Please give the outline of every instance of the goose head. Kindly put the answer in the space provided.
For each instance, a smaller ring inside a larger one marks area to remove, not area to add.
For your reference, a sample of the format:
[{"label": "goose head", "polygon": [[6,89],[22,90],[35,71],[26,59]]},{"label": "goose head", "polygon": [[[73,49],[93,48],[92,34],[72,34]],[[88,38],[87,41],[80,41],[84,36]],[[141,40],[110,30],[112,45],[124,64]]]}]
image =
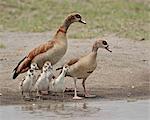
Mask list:
[{"label": "goose head", "polygon": [[27,73],[28,76],[32,78],[34,75],[33,71],[35,70],[29,69]]},{"label": "goose head", "polygon": [[81,24],[86,24],[86,22],[82,20],[82,18],[80,14],[78,13],[73,13],[69,15],[66,19],[69,23],[78,22],[83,23]]},{"label": "goose head", "polygon": [[51,64],[52,63],[48,61],[44,63],[43,68],[44,73],[45,72],[54,68],[52,66]]},{"label": "goose head", "polygon": [[63,71],[66,72],[69,70],[69,67],[66,63],[63,67]]},{"label": "goose head", "polygon": [[39,69],[37,64],[35,63],[31,63],[31,67],[29,67],[33,70],[38,70]]},{"label": "goose head", "polygon": [[112,52],[109,48],[109,46],[106,40],[98,40],[94,43],[93,48],[94,49],[102,48],[108,50],[106,51]]}]

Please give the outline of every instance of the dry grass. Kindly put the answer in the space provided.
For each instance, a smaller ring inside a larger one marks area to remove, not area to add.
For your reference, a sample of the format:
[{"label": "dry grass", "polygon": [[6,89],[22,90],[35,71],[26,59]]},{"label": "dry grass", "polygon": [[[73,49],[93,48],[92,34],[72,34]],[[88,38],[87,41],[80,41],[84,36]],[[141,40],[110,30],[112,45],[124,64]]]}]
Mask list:
[{"label": "dry grass", "polygon": [[90,38],[103,35],[106,33],[114,33],[120,36],[138,40],[142,38],[148,39],[150,38],[149,33],[149,21],[150,21],[149,17],[150,8],[148,5],[146,0],[142,1],[136,0],[81,0],[63,0],[65,1],[57,0],[4,0],[0,0],[0,31],[16,31],[35,32],[52,31],[56,30],[58,26],[62,23],[65,16],[71,12],[76,11],[82,14],[83,18],[85,18],[87,22],[87,25],[75,24],[70,28],[72,32],[69,32],[69,37],[76,38]]}]

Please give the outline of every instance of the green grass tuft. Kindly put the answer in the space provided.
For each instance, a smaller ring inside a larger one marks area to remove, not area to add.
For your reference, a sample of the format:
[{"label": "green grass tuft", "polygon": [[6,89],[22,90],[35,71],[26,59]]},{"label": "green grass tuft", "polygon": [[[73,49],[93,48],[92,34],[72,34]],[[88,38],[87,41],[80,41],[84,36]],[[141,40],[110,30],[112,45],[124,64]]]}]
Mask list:
[{"label": "green grass tuft", "polygon": [[0,43],[0,48],[3,49],[1,48],[6,48],[6,46],[4,44]]}]

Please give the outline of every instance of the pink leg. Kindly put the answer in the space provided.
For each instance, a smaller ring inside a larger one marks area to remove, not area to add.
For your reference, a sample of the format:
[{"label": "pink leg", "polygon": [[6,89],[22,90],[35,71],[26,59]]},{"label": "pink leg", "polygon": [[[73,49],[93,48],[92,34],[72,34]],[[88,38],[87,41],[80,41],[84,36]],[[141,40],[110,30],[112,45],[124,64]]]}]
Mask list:
[{"label": "pink leg", "polygon": [[82,98],[78,96],[77,95],[77,91],[76,80],[78,79],[74,78],[74,84],[75,86],[74,95],[73,99],[76,100],[81,100]]},{"label": "pink leg", "polygon": [[82,85],[84,89],[84,91],[85,97],[92,98],[97,96],[95,95],[90,95],[87,91],[85,85],[85,80],[87,79],[83,79],[82,84]]}]

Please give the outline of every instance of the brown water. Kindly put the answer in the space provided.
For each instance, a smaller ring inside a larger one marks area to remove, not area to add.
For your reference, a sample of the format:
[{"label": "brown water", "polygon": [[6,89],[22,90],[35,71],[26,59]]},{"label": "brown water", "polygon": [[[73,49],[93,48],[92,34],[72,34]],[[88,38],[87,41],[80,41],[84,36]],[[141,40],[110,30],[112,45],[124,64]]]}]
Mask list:
[{"label": "brown water", "polygon": [[38,103],[33,104],[29,105],[18,105],[0,106],[0,120],[80,120],[78,119],[85,120],[150,120],[150,100],[142,100],[129,102],[125,101],[112,101],[102,100],[104,101],[97,99],[99,100],[88,100],[85,102],[81,101],[69,102],[59,102],[38,104]]}]

